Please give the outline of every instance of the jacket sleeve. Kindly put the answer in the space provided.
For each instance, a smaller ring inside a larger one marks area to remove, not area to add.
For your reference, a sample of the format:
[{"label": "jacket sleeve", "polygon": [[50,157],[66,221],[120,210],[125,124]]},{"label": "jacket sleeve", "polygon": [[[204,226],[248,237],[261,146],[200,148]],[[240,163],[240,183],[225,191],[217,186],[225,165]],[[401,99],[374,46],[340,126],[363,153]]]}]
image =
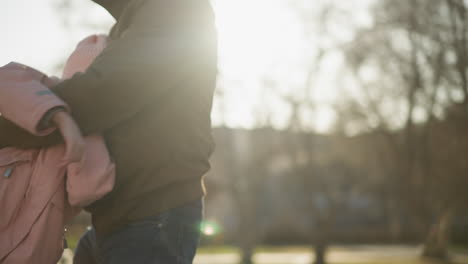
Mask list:
[{"label": "jacket sleeve", "polygon": [[[96,132],[101,132],[113,127],[127,120],[150,104],[156,104],[166,96],[173,89],[179,89],[179,83],[184,82],[189,78],[193,78],[197,70],[203,67],[206,57],[211,54],[214,47],[209,34],[214,34],[210,24],[200,23],[200,25],[189,24],[187,19],[174,19],[175,15],[170,16],[151,12],[151,9],[143,9],[142,13],[135,15],[135,19],[119,38],[110,42],[108,47],[97,58],[84,74],[75,74],[72,78],[62,82],[52,88],[55,94],[68,104],[74,118],[85,135]],[[12,137],[3,134],[5,128],[0,123],[0,147],[6,143],[10,146],[35,147],[52,142],[57,137],[52,135],[43,139],[34,140],[31,136],[21,133]],[[11,133],[16,129],[9,126],[5,131]]]},{"label": "jacket sleeve", "polygon": [[184,47],[173,38],[151,40],[153,45],[145,43],[145,39],[129,33],[126,38],[110,44],[108,49],[98,59],[84,74],[77,74],[71,79],[67,80],[55,87],[54,92],[69,105],[73,116],[81,129],[84,135],[94,132],[101,132],[114,126],[130,118],[149,104],[157,103],[158,99],[164,98],[165,94],[190,75],[195,59],[190,52],[193,47]]},{"label": "jacket sleeve", "polygon": [[54,127],[39,129],[38,125],[42,116],[51,109],[56,108],[66,108],[65,103],[52,93],[46,86],[56,84],[55,80],[48,77],[33,68],[17,63],[12,62],[0,68],[0,78],[1,82],[0,95],[0,110],[1,114],[0,129],[0,134],[3,135],[5,140],[0,145],[3,146],[8,143],[7,139],[16,138],[17,136],[33,134],[39,136],[44,136],[48,135],[54,131]]},{"label": "jacket sleeve", "polygon": [[55,130],[55,127],[49,127],[41,129],[39,125],[41,119],[49,110],[59,108],[66,109],[66,104],[51,92],[45,85],[38,81],[33,80],[31,81],[20,82],[18,81],[8,82],[0,88],[0,111],[5,118],[13,122],[24,129],[35,135],[42,136],[49,134]]}]

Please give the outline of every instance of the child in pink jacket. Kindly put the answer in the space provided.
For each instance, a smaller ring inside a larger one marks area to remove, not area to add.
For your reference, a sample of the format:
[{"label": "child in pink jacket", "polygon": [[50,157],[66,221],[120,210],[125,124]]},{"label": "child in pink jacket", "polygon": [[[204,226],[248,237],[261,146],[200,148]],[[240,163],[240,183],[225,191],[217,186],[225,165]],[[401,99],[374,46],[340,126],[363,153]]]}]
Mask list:
[{"label": "child in pink jacket", "polygon": [[[2,211],[0,215],[0,264],[19,263],[34,263],[55,264],[61,256],[63,249],[63,224],[77,213],[80,208],[88,205],[111,191],[115,176],[115,166],[110,159],[103,138],[97,134],[82,138],[79,129],[68,112],[67,105],[47,89],[57,83],[58,79],[50,78],[36,70],[17,63],[11,63],[0,68],[0,114],[32,133],[41,136],[51,133],[55,128],[59,129],[65,144],[42,149],[29,149],[5,148],[0,150],[0,207]],[[106,37],[93,35],[78,44],[77,48],[68,60],[62,78],[70,78],[75,72],[83,72],[106,45]],[[62,109],[53,116],[52,126],[45,129],[37,129],[46,112]]]}]

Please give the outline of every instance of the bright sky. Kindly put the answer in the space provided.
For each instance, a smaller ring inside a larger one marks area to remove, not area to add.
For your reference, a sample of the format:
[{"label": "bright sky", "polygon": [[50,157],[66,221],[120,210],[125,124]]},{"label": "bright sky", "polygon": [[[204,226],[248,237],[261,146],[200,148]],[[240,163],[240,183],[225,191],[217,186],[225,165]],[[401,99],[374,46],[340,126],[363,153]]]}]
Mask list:
[{"label": "bright sky", "polygon": [[[78,41],[94,32],[84,27],[74,27],[72,31],[68,30],[63,26],[61,18],[54,7],[55,0],[15,0],[13,1],[5,0],[1,2],[0,15],[0,34],[1,38],[0,51],[0,65],[3,65],[11,61],[15,61],[23,63],[36,68],[49,74],[55,74],[56,65],[62,62],[71,52]],[[89,1],[83,1],[83,5],[88,15],[94,19],[110,25],[112,21],[111,17],[101,8]]]},{"label": "bright sky", "polygon": [[[280,128],[288,118],[289,109],[275,94],[270,88],[265,89],[265,81],[273,79],[281,93],[291,92],[304,85],[307,59],[317,51],[319,44],[324,42],[322,37],[316,36],[308,40],[304,38],[303,29],[296,14],[291,11],[286,0],[213,0],[219,34],[220,76],[219,85],[224,92],[223,106],[217,101],[213,115],[214,125],[222,123],[237,127],[252,127],[256,120],[254,114],[260,111],[270,112],[276,125]],[[71,52],[78,41],[88,35],[94,33],[92,28],[81,26],[66,28],[62,25],[62,18],[52,6],[57,0],[19,0],[11,1],[3,0],[0,12],[0,32],[2,40],[0,47],[0,66],[14,60],[24,63],[50,74],[57,74],[56,67]],[[321,67],[312,95],[318,105],[314,115],[307,117],[313,120],[315,129],[325,132],[332,123],[334,115],[329,106],[335,100],[338,93],[337,78],[342,57],[332,51]],[[109,27],[113,22],[109,15],[101,8],[89,1],[71,2],[79,4],[81,12],[85,12],[86,16],[78,13],[72,15],[72,22],[79,24],[84,16],[91,23],[103,24]],[[328,0],[316,0],[317,4],[335,2],[346,8],[356,9],[357,17],[366,23],[365,9],[370,0],[350,0],[346,1]],[[344,30],[331,28],[343,36],[347,37]],[[224,110],[222,116],[220,109]]]}]

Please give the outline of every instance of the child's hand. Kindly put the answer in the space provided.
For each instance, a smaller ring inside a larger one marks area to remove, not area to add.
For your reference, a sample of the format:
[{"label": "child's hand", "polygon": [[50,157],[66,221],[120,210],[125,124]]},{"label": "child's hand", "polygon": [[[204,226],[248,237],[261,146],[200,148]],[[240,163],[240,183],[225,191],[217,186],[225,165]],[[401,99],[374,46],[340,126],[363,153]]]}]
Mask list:
[{"label": "child's hand", "polygon": [[82,160],[84,154],[85,142],[83,137],[79,128],[73,119],[68,113],[64,111],[60,111],[53,115],[52,122],[57,126],[61,133],[65,143],[65,148],[66,146],[64,161],[69,162],[78,162]]}]

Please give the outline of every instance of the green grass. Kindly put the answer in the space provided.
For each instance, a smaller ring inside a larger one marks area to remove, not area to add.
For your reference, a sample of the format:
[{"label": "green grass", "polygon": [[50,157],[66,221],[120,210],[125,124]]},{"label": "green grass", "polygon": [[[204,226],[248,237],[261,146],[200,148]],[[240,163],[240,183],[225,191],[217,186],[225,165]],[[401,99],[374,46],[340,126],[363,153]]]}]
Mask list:
[{"label": "green grass", "polygon": [[348,262],[342,263],[330,262],[326,264],[452,264],[449,262],[437,262],[425,260],[418,260],[412,259],[414,260],[394,260],[396,261],[375,260],[368,262]]},{"label": "green grass", "polygon": [[[329,262],[326,264],[468,264],[466,261],[458,262],[437,261],[433,260],[420,258],[416,256],[414,257],[408,257],[408,259],[404,259],[400,258],[393,260],[383,259],[379,259],[371,260],[367,259],[363,261],[357,262]],[[314,249],[312,247],[302,246],[261,246],[255,249],[255,253],[303,253],[310,252]],[[238,248],[231,246],[205,246],[198,249],[198,254],[240,254],[240,250]],[[451,251],[452,253],[468,255],[468,248],[465,246],[451,246]],[[348,252],[353,251],[352,249],[348,249],[344,247],[333,247],[332,251],[336,253],[337,251]]]},{"label": "green grass", "polygon": [[277,252],[294,253],[302,253],[307,252],[312,250],[312,247],[302,246],[261,246],[256,248],[255,252],[258,253],[273,253]]},{"label": "green grass", "polygon": [[450,247],[450,250],[456,253],[464,254],[468,254],[468,245],[454,245]]},{"label": "green grass", "polygon": [[[342,263],[332,262],[326,264],[468,264],[468,262],[441,262],[425,259],[415,258],[393,260],[377,259],[370,261],[369,260],[357,262],[346,262]],[[314,248],[306,246],[298,246],[260,246],[256,248],[255,253],[302,253],[311,252]],[[197,254],[241,254],[239,248],[232,246],[224,245],[222,246],[203,246],[198,249]],[[468,255],[468,247],[463,245],[455,245],[450,247],[452,253]],[[80,237],[68,234],[67,239],[69,246],[73,251],[76,246]],[[353,250],[341,247],[333,247],[332,251],[335,252],[339,251],[348,252]]]},{"label": "green grass", "polygon": [[[308,247],[309,246],[260,246],[255,249],[255,253],[274,253],[278,252],[287,253],[302,253],[310,251],[313,249],[312,246]],[[223,254],[232,253],[239,254],[240,250],[236,247],[232,246],[203,246],[198,249],[197,253],[208,254]],[[339,251],[346,250],[339,248],[333,248],[333,252]]]},{"label": "green grass", "polygon": [[425,259],[421,259],[417,258],[418,259],[398,260],[389,261],[387,260],[379,260],[377,259],[372,261],[356,262],[335,263],[331,262],[326,264],[465,264],[467,263],[462,263],[442,261],[437,261]]},{"label": "green grass", "polygon": [[204,246],[199,248],[198,247],[197,253],[200,254],[229,254],[231,253],[238,254],[241,252],[240,251],[237,247],[229,246]]},{"label": "green grass", "polygon": [[[388,261],[372,260],[374,261],[366,262],[343,262],[339,263],[335,262],[328,262],[325,264],[451,264],[453,263],[435,262],[428,262],[416,260],[400,261],[402,260],[396,261]],[[283,263],[286,264],[291,264],[289,263]]]}]

